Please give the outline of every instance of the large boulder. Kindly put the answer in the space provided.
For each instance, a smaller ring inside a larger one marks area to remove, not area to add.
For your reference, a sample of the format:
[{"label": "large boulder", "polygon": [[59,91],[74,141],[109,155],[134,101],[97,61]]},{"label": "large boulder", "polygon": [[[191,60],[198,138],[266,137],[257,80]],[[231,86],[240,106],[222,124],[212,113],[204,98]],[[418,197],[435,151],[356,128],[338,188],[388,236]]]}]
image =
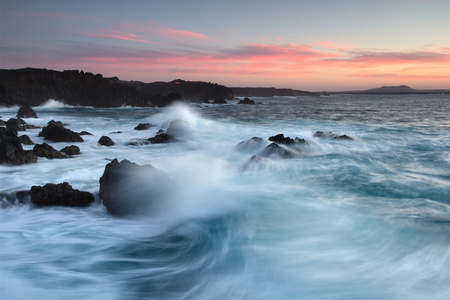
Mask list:
[{"label": "large boulder", "polygon": [[70,145],[72,146],[67,146],[60,150],[60,152],[64,153],[69,156],[77,155],[81,154],[80,149],[79,147],[75,145]]},{"label": "large boulder", "polygon": [[114,145],[114,143],[111,138],[110,138],[107,136],[103,136],[99,139],[98,144],[109,147]]},{"label": "large boulder", "polygon": [[43,186],[33,186],[29,192],[30,202],[38,206],[58,206],[81,207],[85,207],[89,205],[94,202],[95,198],[91,193],[77,190],[72,188],[73,187],[66,182],[58,184],[52,184],[50,183]]},{"label": "large boulder", "polygon": [[0,163],[5,163],[13,165],[20,165],[29,163],[33,163],[37,162],[37,156],[30,150],[23,150],[21,143],[19,138],[15,137],[0,141]]},{"label": "large boulder", "polygon": [[6,123],[6,128],[16,132],[21,131],[26,131],[26,125],[27,123],[23,120],[19,118],[10,118]]},{"label": "large boulder", "polygon": [[100,198],[107,209],[111,214],[119,216],[142,215],[150,215],[158,212],[163,205],[167,203],[177,188],[177,184],[165,173],[157,169],[150,165],[145,165],[141,166],[135,163],[125,160],[119,162],[116,158],[112,162],[106,165],[104,172],[100,179],[100,187],[99,194]]},{"label": "large boulder", "polygon": [[33,107],[27,106],[24,106],[20,107],[17,114],[17,118],[38,118],[37,114],[36,113],[32,108]]},{"label": "large boulder", "polygon": [[45,138],[43,139],[57,142],[83,142],[83,138],[77,133],[69,129],[65,128],[61,122],[56,122],[51,120],[46,127],[42,128],[42,131],[38,135]]},{"label": "large boulder", "polygon": [[161,133],[156,135],[154,136],[156,137],[150,138],[149,137],[148,141],[153,144],[156,144],[167,143],[175,141],[175,139],[169,135],[165,133]]},{"label": "large boulder", "polygon": [[34,154],[35,154],[40,157],[44,157],[50,159],[58,158],[57,159],[65,158],[64,154],[54,148],[48,144],[46,143],[42,143],[44,144],[36,144],[33,149]]},{"label": "large boulder", "polygon": [[25,145],[34,145],[34,141],[33,143],[32,141],[28,135],[23,135],[19,137],[20,142]]}]

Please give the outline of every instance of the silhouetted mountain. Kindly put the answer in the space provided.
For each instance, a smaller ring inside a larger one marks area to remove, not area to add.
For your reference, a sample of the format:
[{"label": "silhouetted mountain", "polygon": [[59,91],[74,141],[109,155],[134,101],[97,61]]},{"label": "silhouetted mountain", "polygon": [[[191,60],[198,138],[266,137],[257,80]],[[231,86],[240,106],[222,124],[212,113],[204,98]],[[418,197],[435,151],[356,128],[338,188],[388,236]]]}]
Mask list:
[{"label": "silhouetted mountain", "polygon": [[271,87],[267,88],[263,87],[233,87],[232,89],[236,97],[262,97],[285,96],[319,96],[319,94],[305,91],[289,89],[282,89]]}]

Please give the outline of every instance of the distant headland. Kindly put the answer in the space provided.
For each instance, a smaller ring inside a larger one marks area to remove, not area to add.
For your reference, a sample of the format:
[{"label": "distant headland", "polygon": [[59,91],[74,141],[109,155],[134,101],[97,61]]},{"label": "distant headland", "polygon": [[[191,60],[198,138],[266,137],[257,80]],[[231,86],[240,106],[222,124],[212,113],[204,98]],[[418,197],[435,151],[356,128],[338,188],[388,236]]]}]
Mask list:
[{"label": "distant headland", "polygon": [[216,83],[197,81],[187,81],[179,79],[168,82],[158,82],[146,83],[138,81],[125,81],[115,77],[103,77],[103,75],[76,70],[57,71],[44,69],[29,68],[9,70],[0,69],[0,106],[38,106],[51,99],[55,99],[69,105],[80,106],[107,107],[136,106],[136,107],[163,106],[169,105],[175,101],[181,101],[205,103],[223,103],[236,97],[262,97],[285,96],[316,96],[334,94],[408,94],[442,93],[450,94],[450,90],[415,90],[405,85],[399,86],[384,86],[380,88],[358,91],[328,92],[315,93],[311,92],[291,89],[270,87],[227,87]]}]

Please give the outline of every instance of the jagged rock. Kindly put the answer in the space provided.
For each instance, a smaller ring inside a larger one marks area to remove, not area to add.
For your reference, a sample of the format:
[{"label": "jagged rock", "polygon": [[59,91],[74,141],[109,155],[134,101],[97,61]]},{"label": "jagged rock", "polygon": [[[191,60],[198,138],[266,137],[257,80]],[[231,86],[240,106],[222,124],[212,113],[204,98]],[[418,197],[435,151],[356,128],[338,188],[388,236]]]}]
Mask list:
[{"label": "jagged rock", "polygon": [[290,158],[295,157],[295,152],[292,150],[281,146],[274,142],[269,145],[264,149],[260,155],[263,157],[273,157],[286,158]]},{"label": "jagged rock", "polygon": [[140,123],[139,125],[134,128],[134,130],[146,130],[153,126],[152,124],[146,123]]},{"label": "jagged rock", "polygon": [[146,140],[147,139],[135,139],[126,143],[128,144],[126,145],[132,146],[136,146],[147,145],[151,143],[150,139]]},{"label": "jagged rock", "polygon": [[116,158],[112,162],[106,165],[104,172],[100,179],[100,186],[99,195],[105,206],[111,214],[120,216],[139,215],[148,215],[156,212],[170,197],[177,188],[177,184],[164,172],[157,169],[150,165],[145,165],[141,166],[126,160],[119,162]]},{"label": "jagged rock", "polygon": [[0,126],[6,126],[6,122],[0,119]]},{"label": "jagged rock", "polygon": [[325,139],[344,140],[352,140],[354,139],[350,137],[344,134],[345,135],[339,135],[332,132],[327,132],[317,131],[314,135],[314,137]]},{"label": "jagged rock", "polygon": [[114,144],[114,142],[107,136],[103,136],[99,139],[98,143],[101,145],[109,147],[109,146],[113,146]]},{"label": "jagged rock", "polygon": [[186,121],[178,119],[171,121],[169,126],[166,131],[166,132],[169,136],[174,137],[184,136],[188,134],[189,134],[189,123]]},{"label": "jagged rock", "polygon": [[23,135],[19,137],[20,142],[25,145],[34,145],[34,144],[31,140],[28,135]]},{"label": "jagged rock", "polygon": [[117,132],[111,132],[108,134],[120,134],[123,132],[119,131],[115,131]]},{"label": "jagged rock", "polygon": [[252,138],[241,142],[235,146],[235,149],[240,152],[251,152],[253,153],[257,151],[262,149],[266,144],[267,146],[267,141],[260,137],[252,137]]},{"label": "jagged rock", "polygon": [[305,139],[301,139],[297,137],[296,136],[294,140],[296,144],[297,143],[302,144],[306,144],[308,143]]},{"label": "jagged rock", "polygon": [[92,134],[86,131],[81,131],[79,134],[80,136],[85,135],[91,135],[92,137]]},{"label": "jagged rock", "polygon": [[23,150],[22,146],[18,137],[14,137],[4,141],[0,141],[0,163],[5,163],[13,165],[20,165],[29,163],[33,163],[37,162],[37,156],[30,150]]},{"label": "jagged rock", "polygon": [[253,105],[256,104],[255,101],[252,100],[246,97],[246,98],[243,99],[245,100],[240,100],[237,104]]},{"label": "jagged rock", "polygon": [[337,140],[352,140],[354,139],[350,137],[344,134],[345,135],[339,135],[332,138],[332,139]]},{"label": "jagged rock", "polygon": [[220,98],[220,97],[218,98],[214,98],[214,101],[211,103],[216,104],[225,104],[229,103],[223,98]]},{"label": "jagged rock", "polygon": [[149,138],[148,141],[153,144],[155,144],[166,143],[171,142],[176,140],[169,135],[165,133],[160,133],[162,134],[158,134],[154,137],[153,138]]},{"label": "jagged rock", "polygon": [[64,125],[61,121],[57,121],[51,120],[46,124],[49,125],[56,125],[62,127],[64,127]]},{"label": "jagged rock", "polygon": [[61,122],[56,122],[51,120],[46,127],[42,128],[42,131],[38,135],[45,138],[43,139],[57,142],[83,142],[82,137],[78,133],[74,132],[69,129],[65,128]]},{"label": "jagged rock", "polygon": [[36,113],[32,108],[33,107],[27,106],[24,106],[20,107],[17,114],[17,118],[38,118],[37,114]]},{"label": "jagged rock", "polygon": [[288,145],[295,144],[295,141],[289,137],[284,137],[284,134],[279,134],[274,136],[273,136],[269,138],[269,141],[275,142],[279,144],[283,144]]},{"label": "jagged rock", "polygon": [[46,143],[42,143],[44,144],[36,144],[33,149],[33,153],[40,157],[44,157],[49,159],[53,159],[55,158],[60,159],[65,157],[62,153]]},{"label": "jagged rock", "polygon": [[72,188],[73,187],[66,182],[58,184],[53,184],[49,183],[43,186],[33,186],[29,192],[30,202],[38,206],[58,206],[81,207],[86,207],[93,203],[95,199],[91,193],[77,190]]},{"label": "jagged rock", "polygon": [[70,145],[72,146],[67,146],[60,150],[60,152],[62,152],[69,156],[77,155],[81,154],[80,149],[79,147],[75,145]]}]

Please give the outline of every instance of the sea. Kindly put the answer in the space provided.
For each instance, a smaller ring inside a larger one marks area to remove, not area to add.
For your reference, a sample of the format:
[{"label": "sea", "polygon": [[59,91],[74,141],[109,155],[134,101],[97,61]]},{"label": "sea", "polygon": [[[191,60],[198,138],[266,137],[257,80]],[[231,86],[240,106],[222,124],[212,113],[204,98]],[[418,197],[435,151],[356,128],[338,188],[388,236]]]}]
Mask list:
[{"label": "sea", "polygon": [[[8,204],[3,197],[0,212],[0,298],[5,300],[20,299],[109,299],[244,299],[248,300],[345,299],[450,299],[450,95],[336,95],[316,97],[288,97],[254,98],[258,105],[238,105],[235,99],[224,105],[202,104],[179,104],[163,108],[142,108],[138,107],[100,108],[67,106],[53,99],[34,109],[40,118],[24,120],[30,124],[43,127],[51,120],[60,121],[73,131],[87,131],[93,134],[80,143],[81,154],[69,159],[38,159],[37,163],[18,166],[0,165],[0,195],[29,189],[34,185],[67,182],[75,188],[95,194],[96,202],[87,208],[47,207],[41,208],[28,204]],[[115,158],[153,166],[164,172],[177,183],[179,190],[162,210],[155,214],[123,217],[110,215],[99,199],[99,180],[107,164]],[[139,142],[154,136],[172,120],[184,120],[188,130],[173,143],[147,144]],[[263,155],[269,138],[278,134],[306,141],[295,145],[295,154],[287,158],[276,154]],[[30,129],[25,132],[34,143],[48,143],[58,150],[73,143],[49,142],[38,136],[40,129]],[[18,107],[0,107],[0,115],[5,121],[16,116]],[[116,143],[111,147],[101,146],[96,142],[106,134]],[[142,131],[133,130],[140,122],[155,125]],[[332,139],[336,135],[348,135],[352,140]],[[318,130],[326,133],[318,138],[315,134]]]}]

